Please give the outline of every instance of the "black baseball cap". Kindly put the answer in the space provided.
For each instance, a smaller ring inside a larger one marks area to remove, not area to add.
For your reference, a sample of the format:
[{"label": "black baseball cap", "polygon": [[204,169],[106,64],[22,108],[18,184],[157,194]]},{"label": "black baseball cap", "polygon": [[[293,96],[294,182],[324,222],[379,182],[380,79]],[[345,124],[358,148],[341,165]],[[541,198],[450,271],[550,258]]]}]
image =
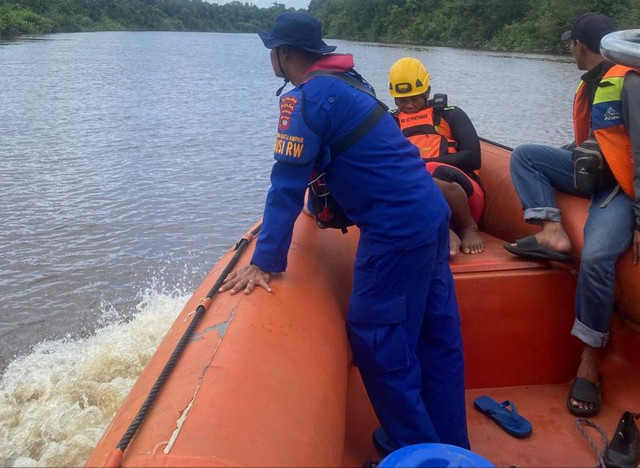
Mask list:
[{"label": "black baseball cap", "polygon": [[601,39],[607,34],[617,30],[617,25],[610,17],[598,12],[592,12],[584,14],[577,18],[573,25],[571,30],[565,32],[561,35],[560,39],[564,41],[571,39],[575,39],[585,43],[590,50],[599,53],[600,43]]},{"label": "black baseball cap", "polygon": [[314,53],[327,54],[333,52],[337,46],[329,46],[322,39],[322,30],[320,21],[308,14],[303,12],[286,12],[281,14],[276,18],[272,31],[258,30],[258,34],[267,48],[272,49],[282,45],[288,45]]}]

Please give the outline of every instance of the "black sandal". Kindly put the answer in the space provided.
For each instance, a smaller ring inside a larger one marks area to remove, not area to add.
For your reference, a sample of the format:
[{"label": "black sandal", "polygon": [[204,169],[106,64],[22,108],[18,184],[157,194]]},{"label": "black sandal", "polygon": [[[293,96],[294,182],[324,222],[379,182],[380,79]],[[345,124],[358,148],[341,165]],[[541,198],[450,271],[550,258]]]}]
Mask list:
[{"label": "black sandal", "polygon": [[[600,411],[601,405],[601,386],[597,385],[590,381],[582,378],[576,378],[572,385],[567,401],[568,410],[573,414],[580,417],[590,417],[594,416]],[[592,409],[580,408],[571,404],[571,399],[582,402],[595,404]]]}]

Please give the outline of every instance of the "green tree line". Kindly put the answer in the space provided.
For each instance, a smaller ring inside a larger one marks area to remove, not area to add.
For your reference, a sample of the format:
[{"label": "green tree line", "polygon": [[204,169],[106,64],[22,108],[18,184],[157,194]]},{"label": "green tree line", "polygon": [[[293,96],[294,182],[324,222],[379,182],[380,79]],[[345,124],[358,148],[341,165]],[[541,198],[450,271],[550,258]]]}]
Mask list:
[{"label": "green tree line", "polygon": [[199,0],[0,0],[0,36],[9,37],[26,34],[111,30],[151,30],[241,32],[254,32],[259,28],[270,29],[277,14],[286,10],[285,6],[276,2],[269,8],[259,8],[252,4],[236,1],[222,5],[214,4]]},{"label": "green tree line", "polygon": [[[585,11],[599,11],[613,17],[623,29],[640,28],[640,1],[636,0],[310,0],[309,12],[321,20],[327,37],[348,40],[480,48],[500,50],[556,52],[566,50],[567,45],[559,40],[560,34],[569,28],[576,17]],[[0,0],[0,36],[7,37],[31,33],[67,32],[109,30],[161,30],[239,32],[254,32],[259,28],[270,29],[276,15],[286,10],[285,5],[274,2],[270,8],[259,8],[247,2],[235,1],[221,6],[200,0]]]},{"label": "green tree line", "polygon": [[327,36],[351,40],[494,49],[499,50],[555,52],[567,49],[567,45],[559,40],[559,36],[568,29],[579,14],[590,11],[599,11],[612,17],[622,29],[640,28],[640,1],[636,0],[310,0],[309,12],[321,20]]}]

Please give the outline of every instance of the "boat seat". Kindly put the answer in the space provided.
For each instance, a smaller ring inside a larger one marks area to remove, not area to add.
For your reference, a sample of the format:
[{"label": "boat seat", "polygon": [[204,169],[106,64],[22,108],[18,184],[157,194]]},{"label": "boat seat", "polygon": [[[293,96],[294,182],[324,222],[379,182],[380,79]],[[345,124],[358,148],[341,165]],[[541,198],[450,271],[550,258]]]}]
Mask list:
[{"label": "boat seat", "polygon": [[[569,336],[574,319],[573,304],[577,274],[573,269],[550,262],[522,259],[507,252],[503,247],[505,240],[481,232],[486,250],[482,254],[468,255],[460,253],[451,260],[462,323],[465,352],[466,388],[478,388],[563,383],[570,380],[577,366],[580,350],[577,340]],[[522,373],[523,366],[529,370]]]},{"label": "boat seat", "polygon": [[[522,220],[522,206],[512,183],[509,167],[510,152],[482,141],[483,163],[481,177],[485,193],[485,210],[480,225],[481,229],[491,235],[512,242],[519,238],[538,232],[540,227],[527,224]],[[640,283],[640,268],[634,266],[632,252],[630,248],[618,261],[616,273],[616,304],[615,313],[621,321],[620,331],[612,330],[611,351],[640,369],[640,353],[633,351],[633,343],[640,339]],[[573,249],[572,253],[576,260],[573,267],[577,269],[584,240],[583,229],[588,214],[589,200],[557,191],[556,196],[558,205],[563,214],[563,223],[572,242]]]}]

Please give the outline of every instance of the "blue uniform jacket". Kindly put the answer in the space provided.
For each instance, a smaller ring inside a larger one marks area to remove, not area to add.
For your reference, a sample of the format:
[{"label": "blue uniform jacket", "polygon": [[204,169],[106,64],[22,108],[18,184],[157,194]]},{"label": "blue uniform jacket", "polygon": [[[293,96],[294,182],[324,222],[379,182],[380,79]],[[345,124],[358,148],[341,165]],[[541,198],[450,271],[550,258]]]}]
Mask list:
[{"label": "blue uniform jacket", "polygon": [[342,81],[331,77],[321,76],[311,79],[282,96],[280,100],[280,115],[274,151],[275,162],[271,175],[271,186],[267,195],[262,228],[251,263],[266,271],[280,272],[286,269],[294,222],[303,207],[305,190],[315,161],[319,154],[326,153],[322,161],[328,186],[349,217],[362,230],[357,255],[375,255],[412,248],[432,241],[437,237],[436,228],[450,212],[440,191],[427,172],[416,148],[403,136],[390,114],[385,115],[365,137],[339,154],[331,154],[330,146],[352,131],[378,105],[374,98]]}]

